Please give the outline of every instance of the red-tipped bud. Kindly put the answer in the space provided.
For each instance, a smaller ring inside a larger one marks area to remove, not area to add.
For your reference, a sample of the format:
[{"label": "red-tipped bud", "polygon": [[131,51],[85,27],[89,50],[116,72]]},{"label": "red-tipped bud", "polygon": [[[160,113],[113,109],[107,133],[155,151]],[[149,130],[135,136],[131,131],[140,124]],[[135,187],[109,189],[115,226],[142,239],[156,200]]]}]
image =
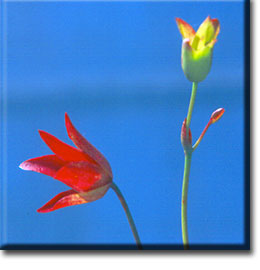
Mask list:
[{"label": "red-tipped bud", "polygon": [[215,123],[216,122],[221,118],[225,111],[225,109],[221,108],[220,108],[216,110],[212,113],[211,118],[211,123]]},{"label": "red-tipped bud", "polygon": [[190,128],[189,130],[189,136],[187,136],[186,120],[186,117],[185,120],[183,122],[181,132],[181,142],[184,148],[185,151],[186,149],[191,147],[192,143],[192,137]]}]

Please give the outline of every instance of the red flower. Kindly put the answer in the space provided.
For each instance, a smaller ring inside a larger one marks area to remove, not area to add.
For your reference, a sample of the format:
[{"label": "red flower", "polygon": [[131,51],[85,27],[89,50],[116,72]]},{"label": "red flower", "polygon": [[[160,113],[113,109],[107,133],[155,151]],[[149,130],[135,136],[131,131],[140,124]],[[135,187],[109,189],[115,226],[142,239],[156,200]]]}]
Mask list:
[{"label": "red flower", "polygon": [[22,163],[19,167],[24,170],[29,170],[45,174],[68,185],[72,189],[61,193],[57,195],[38,210],[37,211],[42,213],[56,210],[64,207],[91,202],[99,199],[103,197],[111,185],[113,176],[111,168],[105,157],[79,133],[70,120],[66,112],[65,115],[65,123],[69,137],[77,147],[77,148],[71,146],[61,141],[52,135],[43,131],[39,131],[40,135],[43,140],[49,147],[53,151],[54,155],[48,155],[27,160]]}]

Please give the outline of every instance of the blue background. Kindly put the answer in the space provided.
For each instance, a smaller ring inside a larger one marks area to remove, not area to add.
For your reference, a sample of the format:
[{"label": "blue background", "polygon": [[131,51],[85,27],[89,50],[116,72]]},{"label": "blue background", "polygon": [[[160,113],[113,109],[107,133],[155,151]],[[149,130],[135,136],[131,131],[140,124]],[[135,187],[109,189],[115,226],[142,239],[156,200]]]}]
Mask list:
[{"label": "blue background", "polygon": [[5,122],[7,142],[4,165],[2,217],[3,221],[2,244],[134,244],[134,240],[122,208],[115,194],[110,189],[102,199],[92,203],[66,208],[46,214],[40,214],[35,211],[57,194],[68,189],[64,184],[44,175],[20,170],[18,166],[23,160],[52,153],[39,137],[37,130],[41,129],[51,133],[67,143],[72,144],[67,136],[64,124],[64,113],[68,112],[73,122],[80,132],[104,154],[112,166],[115,183],[119,186],[129,205],[143,244],[181,244],[181,193],[184,157],[180,139],[180,130],[182,122],[186,116],[190,96],[191,84],[185,77],[180,65],[181,37],[175,22],[175,16],[187,20],[196,30],[207,15],[220,20],[221,30],[214,51],[212,70],[206,79],[199,86],[191,126],[193,141],[197,139],[215,109],[223,107],[226,111],[222,119],[211,127],[193,156],[188,198],[188,230],[191,244],[244,244],[244,101],[244,36],[243,1],[231,2],[212,2],[126,2],[103,2],[6,3],[5,56],[6,92],[4,96],[7,107]]}]

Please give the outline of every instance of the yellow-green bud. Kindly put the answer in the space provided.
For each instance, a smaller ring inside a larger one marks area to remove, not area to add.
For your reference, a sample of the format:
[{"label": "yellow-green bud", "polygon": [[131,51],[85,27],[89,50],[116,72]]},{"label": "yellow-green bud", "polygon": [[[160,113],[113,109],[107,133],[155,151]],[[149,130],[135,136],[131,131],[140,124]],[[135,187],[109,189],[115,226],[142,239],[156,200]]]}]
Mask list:
[{"label": "yellow-green bud", "polygon": [[182,49],[182,66],[184,73],[188,79],[193,82],[199,82],[204,80],[208,74],[211,68],[213,49],[214,45],[216,42],[216,38],[219,33],[220,29],[219,21],[216,19],[212,19],[208,16],[205,21],[201,24],[197,32],[186,22],[179,18],[176,19],[178,27],[183,38]]},{"label": "yellow-green bud", "polygon": [[198,51],[193,50],[189,43],[189,39],[185,39],[183,40],[182,49],[182,68],[188,80],[192,81],[193,82],[200,82],[204,80],[208,74],[211,68],[213,48],[206,47],[202,50]]}]

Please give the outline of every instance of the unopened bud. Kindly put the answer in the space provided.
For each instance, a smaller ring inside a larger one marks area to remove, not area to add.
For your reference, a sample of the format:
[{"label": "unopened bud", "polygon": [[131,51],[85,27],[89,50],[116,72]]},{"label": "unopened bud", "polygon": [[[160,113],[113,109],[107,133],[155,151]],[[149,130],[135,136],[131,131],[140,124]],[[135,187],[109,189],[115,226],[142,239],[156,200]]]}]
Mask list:
[{"label": "unopened bud", "polygon": [[192,143],[192,137],[190,128],[189,130],[189,135],[187,136],[186,119],[185,117],[185,120],[183,122],[181,132],[181,142],[184,148],[185,151],[186,149],[191,147]]},{"label": "unopened bud", "polygon": [[216,110],[212,113],[211,118],[211,123],[215,123],[216,122],[221,118],[225,111],[225,109],[221,108],[220,108]]}]

